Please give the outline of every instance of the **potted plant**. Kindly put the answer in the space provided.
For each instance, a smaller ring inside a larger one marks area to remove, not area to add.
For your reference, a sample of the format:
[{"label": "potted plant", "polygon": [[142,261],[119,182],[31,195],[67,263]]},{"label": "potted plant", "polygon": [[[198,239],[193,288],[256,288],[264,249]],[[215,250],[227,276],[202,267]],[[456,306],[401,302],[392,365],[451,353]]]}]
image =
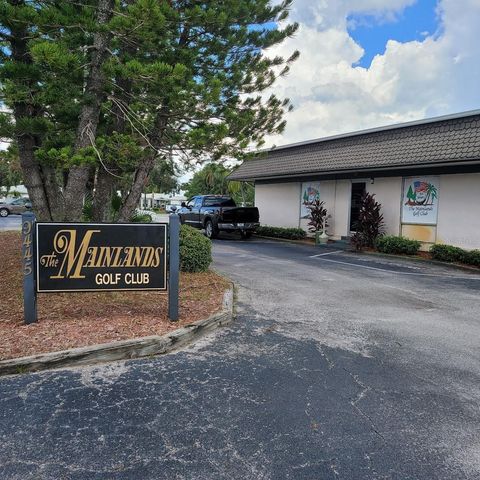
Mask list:
[{"label": "potted plant", "polygon": [[309,211],[308,220],[308,227],[308,231],[315,234],[315,244],[326,244],[328,241],[328,235],[326,229],[328,226],[327,219],[331,216],[327,215],[327,211],[325,207],[325,202],[321,201],[317,199],[305,205]]}]

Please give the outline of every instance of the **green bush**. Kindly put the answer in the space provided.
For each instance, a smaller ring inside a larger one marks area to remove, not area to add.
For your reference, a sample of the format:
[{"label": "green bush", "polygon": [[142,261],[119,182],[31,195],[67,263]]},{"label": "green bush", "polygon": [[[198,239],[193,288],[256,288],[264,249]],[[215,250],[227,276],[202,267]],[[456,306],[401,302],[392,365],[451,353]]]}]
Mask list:
[{"label": "green bush", "polygon": [[461,263],[468,264],[476,266],[480,266],[480,250],[476,250],[468,251],[458,247],[448,245],[436,244],[429,249],[433,259],[448,262]]},{"label": "green bush", "polygon": [[203,272],[207,270],[212,262],[211,248],[212,242],[202,234],[201,231],[187,225],[182,225],[180,229],[180,270],[186,272]]},{"label": "green bush", "polygon": [[378,251],[385,253],[392,254],[397,254],[416,255],[421,245],[421,242],[415,240],[411,240],[400,236],[381,236],[376,239],[375,245]]},{"label": "green bush", "polygon": [[152,221],[152,217],[150,214],[146,213],[135,213],[131,218],[131,222],[136,223],[151,223]]},{"label": "green bush", "polygon": [[466,261],[465,263],[476,266],[480,267],[480,250],[474,250],[470,251],[466,251]]},{"label": "green bush", "polygon": [[306,233],[303,229],[297,228],[289,228],[266,226],[261,226],[256,229],[256,234],[263,236],[279,238],[292,239],[294,240],[303,239],[306,237]]}]

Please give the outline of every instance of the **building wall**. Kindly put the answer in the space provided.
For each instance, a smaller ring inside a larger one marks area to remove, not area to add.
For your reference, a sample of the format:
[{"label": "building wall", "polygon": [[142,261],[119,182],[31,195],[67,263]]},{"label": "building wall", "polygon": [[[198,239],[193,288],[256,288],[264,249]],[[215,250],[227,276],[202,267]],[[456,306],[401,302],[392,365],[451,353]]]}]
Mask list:
[{"label": "building wall", "polygon": [[[480,173],[468,174],[440,175],[438,203],[438,217],[436,226],[414,225],[401,225],[403,177],[395,177],[375,178],[372,185],[370,178],[365,180],[367,192],[376,194],[376,199],[381,203],[385,221],[386,233],[392,235],[401,235],[424,242],[424,249],[428,249],[432,243],[444,243],[468,249],[480,249]],[[257,184],[255,191],[255,202],[260,211],[260,224],[284,227],[300,227],[307,229],[307,220],[300,220],[300,200],[302,185],[299,181],[290,183],[266,184]],[[351,191],[352,180],[320,181],[320,197],[325,203],[328,212],[331,216],[327,231],[332,238],[336,239],[349,234]]]},{"label": "building wall", "polygon": [[265,184],[257,184],[255,187],[255,206],[259,207],[260,217],[260,224],[281,227],[299,227],[300,217],[300,192],[301,186],[299,182],[293,182],[291,183]]},{"label": "building wall", "polygon": [[480,249],[480,173],[472,174],[446,175],[440,176],[439,206],[438,214],[437,235],[436,242],[459,246],[468,249]]},{"label": "building wall", "polygon": [[[334,238],[340,238],[343,236],[348,236],[349,232],[350,216],[351,190],[351,180],[336,180],[335,205],[333,212],[335,219],[333,233]],[[332,234],[330,230],[327,233]]]},{"label": "building wall", "polygon": [[366,183],[367,192],[375,195],[375,199],[382,204],[382,212],[384,216],[386,234],[393,235],[400,235],[401,213],[402,192],[403,178],[401,177],[387,177],[383,178],[375,178],[373,185],[369,179]]}]

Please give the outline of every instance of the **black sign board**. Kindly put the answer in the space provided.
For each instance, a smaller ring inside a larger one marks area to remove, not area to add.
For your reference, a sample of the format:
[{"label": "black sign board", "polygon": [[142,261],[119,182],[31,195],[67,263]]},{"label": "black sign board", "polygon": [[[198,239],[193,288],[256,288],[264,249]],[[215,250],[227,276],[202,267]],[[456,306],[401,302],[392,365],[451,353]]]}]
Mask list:
[{"label": "black sign board", "polygon": [[36,292],[104,291],[125,290],[167,290],[167,224],[103,224],[69,223],[36,223]]}]

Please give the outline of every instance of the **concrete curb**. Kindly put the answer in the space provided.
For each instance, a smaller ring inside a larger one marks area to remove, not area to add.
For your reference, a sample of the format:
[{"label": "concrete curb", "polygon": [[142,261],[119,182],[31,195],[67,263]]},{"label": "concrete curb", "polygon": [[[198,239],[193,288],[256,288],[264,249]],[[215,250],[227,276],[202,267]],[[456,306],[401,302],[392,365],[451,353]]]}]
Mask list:
[{"label": "concrete curb", "polygon": [[255,235],[256,238],[289,243],[299,245],[309,245],[318,248],[337,248],[342,251],[348,253],[353,253],[357,255],[368,255],[388,259],[396,259],[412,261],[446,267],[455,270],[459,270],[474,273],[480,273],[480,268],[473,266],[466,265],[449,262],[444,262],[437,260],[429,259],[418,256],[388,254],[380,252],[370,251],[362,251],[358,252],[352,249],[346,249],[339,247],[335,247],[335,244],[321,245],[316,245],[306,241],[300,240],[295,240]]},{"label": "concrete curb", "polygon": [[271,237],[255,234],[250,238],[254,239],[254,238],[270,240],[275,241],[300,245],[305,245],[315,247],[315,243],[307,240],[297,240],[278,237]]},{"label": "concrete curb", "polygon": [[222,311],[207,318],[193,323],[161,336],[151,336],[84,347],[0,361],[0,376],[10,375],[49,369],[89,365],[113,361],[132,359],[168,353],[188,344],[202,336],[206,333],[231,322],[233,318],[234,306],[234,289],[233,285],[224,294]]},{"label": "concrete curb", "polygon": [[364,251],[362,252],[358,252],[359,255],[366,255],[382,257],[388,259],[400,259],[414,261],[420,263],[426,263],[430,264],[449,268],[453,270],[460,270],[472,273],[480,273],[480,268],[472,266],[450,262],[446,262],[425,258],[418,256],[387,254],[380,252],[370,252]]}]

